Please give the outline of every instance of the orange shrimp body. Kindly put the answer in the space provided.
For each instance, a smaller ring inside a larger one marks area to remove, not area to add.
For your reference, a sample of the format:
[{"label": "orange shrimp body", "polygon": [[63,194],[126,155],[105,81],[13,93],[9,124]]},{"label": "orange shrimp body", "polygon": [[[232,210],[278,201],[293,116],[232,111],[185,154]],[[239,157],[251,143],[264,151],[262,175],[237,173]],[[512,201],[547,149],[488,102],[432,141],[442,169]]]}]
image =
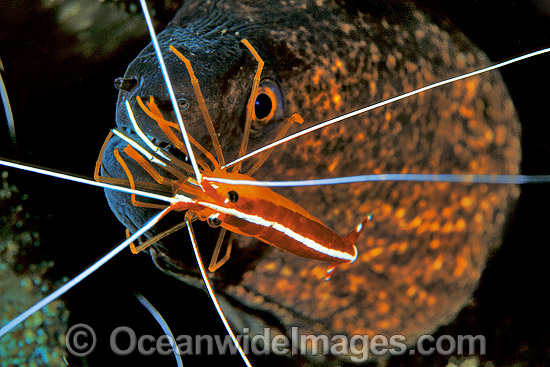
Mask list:
[{"label": "orange shrimp body", "polygon": [[[123,140],[123,151],[131,160],[123,159],[119,148],[114,148],[112,152],[118,164],[124,171],[128,181],[121,181],[136,189],[133,170],[127,164],[137,164],[157,183],[152,186],[164,191],[170,186],[176,201],[170,205],[170,211],[189,211],[186,215],[186,221],[192,218],[207,220],[212,227],[220,227],[235,233],[258,239],[268,244],[298,256],[331,262],[324,279],[328,280],[336,265],[355,261],[358,253],[355,243],[363,225],[359,225],[347,236],[341,237],[299,205],[265,187],[243,186],[236,191],[233,186],[209,181],[203,174],[216,178],[235,180],[250,180],[250,174],[254,173],[269,156],[269,151],[260,155],[255,165],[245,174],[239,174],[240,164],[235,165],[231,173],[221,166],[225,160],[211,119],[190,61],[174,47],[170,46],[171,50],[185,65],[189,74],[201,113],[215,149],[216,158],[180,126],[165,119],[152,97],[145,105],[139,96],[135,97],[142,111],[155,121],[173,146],[186,155],[192,166],[186,164],[168,151],[157,146],[144,133],[136,119],[130,104],[126,103],[127,111],[132,127],[123,132],[114,129],[106,140],[96,167],[96,180],[115,183],[118,179],[99,174],[103,153],[113,134]],[[246,149],[253,119],[257,118],[254,106],[258,103],[258,94],[268,96],[268,89],[259,86],[260,77],[264,63],[251,44],[244,38],[241,43],[247,47],[258,63],[246,114],[245,131],[239,155],[243,155]],[[212,258],[211,271],[215,270],[229,260],[230,246],[226,255],[218,264],[217,259],[225,232],[222,232]],[[275,139],[280,138],[295,122],[302,123],[303,119],[296,113],[291,115],[281,127]],[[191,154],[190,147],[184,145],[178,136],[182,134],[209,160],[211,165]],[[132,204],[137,207],[156,209],[163,208],[159,204],[140,202],[132,194]],[[150,240],[136,248],[132,245],[132,252],[137,253],[157,241]],[[198,178],[189,178],[183,171],[194,172]],[[161,237],[173,232],[169,230],[160,234]],[[277,101],[273,94],[271,105]],[[198,172],[200,164],[202,173]]]},{"label": "orange shrimp body", "polygon": [[[361,225],[347,236],[341,237],[299,205],[265,187],[251,186],[241,186],[236,190],[234,186],[222,183],[210,182],[206,176],[201,181],[204,192],[197,189],[192,193],[198,197],[189,202],[187,198],[189,188],[178,188],[174,191],[177,197],[185,199],[172,205],[175,210],[193,210],[200,219],[219,221],[220,226],[232,232],[258,239],[263,242],[296,255],[313,259],[328,261],[332,264],[349,263],[354,261],[357,257],[357,249],[354,243],[362,227]],[[236,180],[252,180],[249,176],[220,169],[216,169],[212,174],[213,177]]]}]

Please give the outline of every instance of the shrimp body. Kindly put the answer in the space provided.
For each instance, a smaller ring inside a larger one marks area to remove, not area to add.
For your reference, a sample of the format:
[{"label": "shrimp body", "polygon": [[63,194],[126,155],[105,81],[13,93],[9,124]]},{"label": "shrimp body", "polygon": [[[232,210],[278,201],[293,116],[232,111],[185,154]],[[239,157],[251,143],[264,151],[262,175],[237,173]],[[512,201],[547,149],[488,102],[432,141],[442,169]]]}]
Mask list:
[{"label": "shrimp body", "polygon": [[[341,237],[299,205],[266,187],[250,186],[242,186],[237,189],[227,184],[219,183],[208,183],[207,178],[202,180],[204,191],[202,197],[193,200],[193,204],[183,202],[172,205],[178,209],[185,210],[191,209],[201,218],[215,218],[220,221],[220,226],[234,233],[255,238],[263,242],[296,255],[312,259],[328,261],[332,264],[348,263],[355,261],[357,254],[357,249],[354,243],[360,231],[352,231],[347,237]],[[217,170],[212,173],[213,177],[237,180],[251,180],[248,176],[242,174]]]},{"label": "shrimp body", "polygon": [[[209,176],[200,176],[199,180],[191,178],[177,180],[165,177],[171,173],[180,178],[186,176],[180,170],[189,169],[185,164],[161,149],[150,146],[154,151],[151,155],[141,144],[150,145],[150,141],[142,132],[128,103],[128,111],[137,135],[143,140],[139,142],[116,130],[109,134],[104,148],[115,134],[127,144],[123,150],[131,159],[127,162],[136,163],[150,175],[162,189],[170,185],[175,199],[166,213],[173,211],[188,211],[187,216],[206,221],[213,227],[221,227],[234,233],[255,238],[263,242],[298,256],[319,260],[329,261],[330,265],[325,278],[327,280],[337,264],[354,262],[358,255],[355,243],[363,227],[363,223],[355,228],[348,236],[341,237],[299,205],[266,187],[244,185],[237,189],[231,185],[217,181],[209,182],[213,179],[253,181],[250,176],[236,172],[227,172],[211,154],[205,153],[215,168],[211,170],[203,160],[197,160]],[[179,145],[179,141],[166,126],[171,125],[162,116],[152,99],[147,107],[140,101],[140,106],[146,111],[167,131],[172,143]],[[128,177],[128,183],[132,188],[136,187],[135,179],[125,160],[121,156],[119,149],[115,148],[113,155]],[[132,194],[132,204],[137,207],[153,208],[162,208],[163,205],[140,202]],[[99,176],[100,159],[96,167],[96,179],[100,181],[117,182],[108,176]],[[144,159],[143,155],[162,168],[163,173],[159,173]],[[139,250],[132,246],[132,250],[135,254],[150,245],[145,243]],[[288,127],[296,120],[301,120],[300,116],[295,115],[290,119]],[[201,151],[205,152],[204,148],[194,141]],[[223,162],[223,153],[219,155]]]}]

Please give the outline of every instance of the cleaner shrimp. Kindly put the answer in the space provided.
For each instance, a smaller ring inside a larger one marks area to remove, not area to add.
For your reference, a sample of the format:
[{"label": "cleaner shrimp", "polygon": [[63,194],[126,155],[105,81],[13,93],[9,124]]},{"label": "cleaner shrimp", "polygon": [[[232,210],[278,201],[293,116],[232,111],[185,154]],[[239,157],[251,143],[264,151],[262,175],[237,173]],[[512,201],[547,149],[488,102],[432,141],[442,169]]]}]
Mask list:
[{"label": "cleaner shrimp", "polygon": [[[90,239],[78,240],[85,242],[80,242],[79,246],[83,246],[86,250],[82,255],[88,259],[91,258],[98,257],[98,255],[104,252],[104,248],[95,250],[95,248],[94,244],[99,240],[96,238],[88,238]],[[524,190],[522,201],[520,201],[518,208],[518,212],[515,213],[521,212],[522,208],[522,203],[525,199],[525,196],[528,196],[532,189],[536,192],[540,190],[537,195],[538,199],[536,200],[541,200],[545,197],[544,192],[546,190],[539,188],[526,187]],[[52,149],[59,149],[59,154],[54,154],[58,159],[55,160],[62,160],[58,157],[66,157],[71,155],[67,153],[67,149],[63,146],[58,143],[55,143],[56,139],[50,139],[48,145],[53,146]],[[102,195],[96,193],[98,192],[94,190],[90,190],[90,196],[89,194],[90,199],[85,199],[89,201],[90,207],[95,205],[103,199],[98,198]],[[524,143],[524,159],[529,165],[530,160],[528,159],[529,155],[528,148],[532,145],[528,143],[526,147]],[[57,168],[62,168],[65,170],[74,172],[75,171],[82,174],[89,173],[88,169],[81,170],[77,169],[66,169],[57,165]],[[74,230],[75,233],[80,232],[87,232],[82,226],[76,223],[72,225],[75,229]],[[132,262],[141,261],[139,260],[135,260],[139,257],[132,257],[129,259],[125,259],[125,255],[124,258],[120,260],[120,263],[129,261]],[[68,268],[72,268],[71,272],[76,272],[82,269],[76,269],[77,265],[66,264]],[[101,224],[99,225],[92,225],[90,231],[92,231],[98,227],[109,226],[108,224]],[[112,282],[115,276],[109,275],[110,276],[105,276],[104,280],[107,281]],[[70,213],[74,211],[74,207],[68,204],[66,211]],[[510,279],[512,282],[512,284],[519,284],[516,286],[520,287],[518,279]],[[524,172],[533,174],[541,171],[535,172],[529,172],[529,168],[524,166]],[[534,127],[539,131],[545,127],[539,125],[539,126]],[[99,285],[101,291],[105,291],[105,285]],[[76,235],[72,236],[70,231],[67,235],[72,238],[77,238]],[[60,184],[64,189],[70,185],[68,184]],[[520,120],[523,121],[522,112],[520,109]],[[503,68],[502,73],[506,74],[507,71],[508,70]],[[533,219],[532,215],[524,214],[524,215]],[[169,280],[165,280],[170,284],[173,284],[174,282]],[[495,60],[496,59],[503,59],[501,58],[497,58],[492,56],[491,59]],[[192,290],[186,290],[186,292],[190,292],[192,293],[196,291]],[[108,302],[110,308],[112,306],[112,301]],[[82,290],[81,292],[89,292],[87,287],[86,290]],[[198,297],[200,292],[193,293]],[[111,246],[111,243],[108,241],[107,247]],[[529,127],[524,125],[524,131]],[[88,196],[87,194],[85,195],[78,195],[79,197],[84,196]],[[525,80],[531,80],[524,76]],[[88,208],[88,205],[84,204],[82,205]],[[101,210],[107,210],[103,206]],[[129,280],[125,280],[122,284],[124,284]],[[218,331],[218,333],[223,333],[223,331]],[[73,291],[78,292],[77,288]],[[51,204],[44,204],[47,205],[54,206]],[[68,251],[66,250],[57,250],[60,251]],[[63,140],[64,139],[59,139],[56,141]],[[540,154],[540,156],[544,156],[544,154]],[[115,267],[117,267],[119,263],[116,264]],[[187,333],[186,331],[182,331],[183,333]],[[536,160],[534,158],[531,162]],[[517,101],[515,105],[518,105]],[[536,135],[542,135],[537,133]],[[86,243],[87,240],[90,243]],[[532,61],[526,62],[531,63]],[[135,274],[140,274],[138,273],[132,273]],[[515,66],[510,68],[515,68]],[[46,196],[45,194],[41,196]],[[89,237],[94,237],[93,235]],[[212,319],[216,321],[215,318]],[[513,91],[512,89],[512,93],[514,93]],[[98,141],[102,139],[100,138]],[[87,189],[83,189],[87,191]],[[97,252],[93,252],[94,250]],[[119,272],[114,271],[117,273]],[[87,252],[90,251],[90,253]],[[519,110],[519,105],[518,108]],[[535,112],[530,112],[533,113]],[[47,199],[42,199],[45,200]]]}]

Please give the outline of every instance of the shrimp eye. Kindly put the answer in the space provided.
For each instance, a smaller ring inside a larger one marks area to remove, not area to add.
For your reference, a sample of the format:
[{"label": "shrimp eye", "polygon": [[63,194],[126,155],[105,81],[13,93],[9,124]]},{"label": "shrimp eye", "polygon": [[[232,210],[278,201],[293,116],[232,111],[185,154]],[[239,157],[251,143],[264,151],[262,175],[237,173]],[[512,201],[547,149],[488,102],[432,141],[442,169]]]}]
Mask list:
[{"label": "shrimp eye", "polygon": [[208,216],[207,222],[210,227],[215,228],[219,227],[222,223],[222,221],[215,216],[210,216],[209,218]]},{"label": "shrimp eye", "polygon": [[281,93],[279,86],[275,81],[269,79],[265,79],[260,82],[258,90],[255,97],[251,130],[252,133],[258,133],[271,124],[275,120],[282,118],[283,114],[283,110],[282,109],[283,105]]},{"label": "shrimp eye", "polygon": [[236,203],[239,199],[239,196],[237,192],[235,191],[229,191],[227,194],[227,196],[228,200],[232,203]]}]

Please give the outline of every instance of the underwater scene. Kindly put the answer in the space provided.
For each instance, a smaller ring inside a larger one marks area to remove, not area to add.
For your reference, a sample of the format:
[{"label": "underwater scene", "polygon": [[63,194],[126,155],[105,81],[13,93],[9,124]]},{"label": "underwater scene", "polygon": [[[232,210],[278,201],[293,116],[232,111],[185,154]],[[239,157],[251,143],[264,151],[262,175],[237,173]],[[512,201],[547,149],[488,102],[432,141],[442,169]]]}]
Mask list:
[{"label": "underwater scene", "polygon": [[[370,182],[305,188],[273,188],[278,193],[298,203],[343,238],[369,215],[357,241],[357,261],[338,265],[329,281],[322,280],[330,263],[301,257],[237,234],[227,234],[222,250],[232,243],[231,258],[210,277],[233,331],[249,337],[302,334],[351,337],[355,335],[403,336],[399,355],[335,349],[317,354],[312,342],[286,353],[248,353],[254,366],[416,365],[458,366],[545,365],[550,362],[550,306],[544,294],[548,245],[546,208],[550,205],[549,184],[506,185],[450,183]],[[216,1],[154,1],[148,3],[158,33],[174,20],[160,39],[165,48],[172,44],[190,59],[227,163],[238,156],[257,61],[251,48],[265,61],[259,89],[272,98],[274,113],[264,118],[255,109],[247,152],[271,142],[291,114],[299,113],[305,124],[291,126],[288,134],[416,88],[550,46],[550,4],[542,0],[502,1],[486,0],[444,4],[433,1]],[[138,104],[135,95],[147,102],[152,95],[165,120],[175,122],[138,2],[65,0],[4,2],[0,16],[0,70],[13,112],[16,138],[13,142],[6,117],[0,118],[0,157],[93,179],[96,162],[102,163],[101,176],[129,181],[119,162],[126,161],[136,181],[145,181],[153,191],[172,195],[170,184],[158,186],[141,164],[127,155],[115,160],[113,145],[123,150],[125,144],[112,139],[103,156],[99,155],[110,129],[129,130],[124,100],[128,100],[143,130],[170,153],[187,163],[185,156]],[[382,173],[550,174],[549,60],[547,53],[462,82],[429,91],[361,115],[276,148],[252,177],[258,180],[300,180]],[[121,351],[133,343],[128,330],[158,340],[165,332],[135,294],[146,296],[175,334],[190,342],[181,357],[185,366],[209,363],[244,366],[238,354],[205,347],[213,335],[224,341],[227,334],[202,283],[185,228],[136,255],[125,249],[97,271],[0,339],[0,366],[177,365],[172,353],[113,352],[113,331],[125,326],[119,341]],[[3,325],[74,277],[125,239],[125,225],[133,232],[158,210],[133,206],[128,195],[106,194],[103,189],[1,166],[0,201],[0,313]],[[177,92],[186,97],[183,110],[190,134],[214,154],[214,148],[185,65],[174,53],[164,54]],[[65,337],[70,327],[85,324],[95,332],[94,351],[80,355],[67,350]],[[193,225],[204,262],[209,263],[220,230],[197,220]],[[453,340],[463,335],[482,336],[484,348],[469,355],[451,349]],[[421,335],[430,335],[453,351],[419,353],[415,343]],[[141,242],[183,220],[183,213],[172,213],[159,226],[146,234]],[[181,177],[154,167],[172,182]],[[251,159],[240,171],[246,173],[255,161]],[[241,43],[241,38],[250,40],[251,49]],[[203,336],[203,350],[195,350]]]}]

